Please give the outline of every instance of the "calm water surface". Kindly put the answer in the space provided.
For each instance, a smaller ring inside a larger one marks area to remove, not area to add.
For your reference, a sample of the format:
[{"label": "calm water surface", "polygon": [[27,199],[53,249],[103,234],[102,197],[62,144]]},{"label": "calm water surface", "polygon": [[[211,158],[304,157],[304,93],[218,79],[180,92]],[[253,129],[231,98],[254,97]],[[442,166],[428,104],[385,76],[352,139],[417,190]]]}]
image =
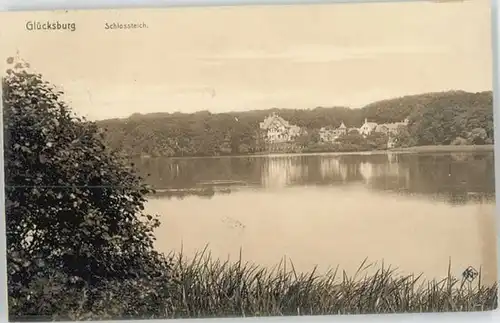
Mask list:
[{"label": "calm water surface", "polygon": [[140,160],[141,171],[160,192],[149,199],[147,210],[161,215],[162,226],[157,231],[157,249],[166,252],[182,250],[188,256],[202,250],[208,244],[213,256],[225,259],[238,259],[241,250],[244,259],[264,266],[275,266],[285,257],[292,260],[296,270],[311,271],[316,265],[321,272],[337,266],[352,274],[364,259],[397,267],[401,273],[423,273],[426,278],[444,278],[447,274],[448,264],[451,257],[453,274],[460,275],[467,266],[482,267],[484,280],[491,281],[496,279],[496,244],[494,212],[494,169],[493,152],[475,153],[441,153],[397,154],[270,156],[178,159],[158,158]]}]

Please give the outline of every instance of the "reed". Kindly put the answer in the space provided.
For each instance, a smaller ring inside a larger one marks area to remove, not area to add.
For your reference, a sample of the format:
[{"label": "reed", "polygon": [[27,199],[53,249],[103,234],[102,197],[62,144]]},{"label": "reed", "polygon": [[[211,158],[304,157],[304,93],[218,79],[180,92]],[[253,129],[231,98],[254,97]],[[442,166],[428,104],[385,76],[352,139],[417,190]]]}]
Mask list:
[{"label": "reed", "polygon": [[[481,273],[471,282],[462,277],[456,278],[451,273],[451,260],[446,277],[440,280],[425,281],[420,275],[400,275],[395,269],[383,265],[379,266],[363,261],[353,276],[337,269],[321,274],[314,270],[308,273],[299,273],[290,260],[283,260],[270,269],[242,261],[241,252],[238,261],[223,261],[212,256],[206,248],[193,257],[188,258],[181,252],[170,255],[171,268],[167,274],[159,278],[148,278],[123,281],[107,281],[98,286],[77,289],[57,286],[58,294],[46,294],[46,290],[55,290],[44,281],[43,287],[32,291],[33,297],[22,312],[49,316],[58,320],[110,320],[119,318],[142,319],[236,317],[352,314],[407,313],[465,311],[483,311],[497,308],[497,284],[487,285],[482,284]],[[21,321],[25,319],[11,312],[12,320]]]},{"label": "reed", "polygon": [[239,260],[233,262],[216,259],[205,249],[189,260],[181,253],[174,255],[173,280],[169,293],[169,302],[165,309],[166,317],[266,316],[389,313],[422,312],[479,311],[495,309],[497,305],[497,285],[486,286],[481,283],[481,274],[472,282],[451,276],[451,261],[446,278],[438,281],[425,281],[419,276],[412,275],[402,276],[390,267],[375,268],[365,260],[353,276],[349,276],[343,271],[333,270],[321,275],[314,270],[309,273],[297,273],[291,261],[283,261],[273,268],[267,269]]}]

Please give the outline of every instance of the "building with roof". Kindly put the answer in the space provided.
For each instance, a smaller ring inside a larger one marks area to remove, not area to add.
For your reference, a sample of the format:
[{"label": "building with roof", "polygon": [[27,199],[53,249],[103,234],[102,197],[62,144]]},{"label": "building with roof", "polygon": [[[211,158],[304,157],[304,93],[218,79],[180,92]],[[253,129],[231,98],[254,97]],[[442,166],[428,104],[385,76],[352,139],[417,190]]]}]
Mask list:
[{"label": "building with roof", "polygon": [[275,113],[272,113],[271,115],[265,118],[263,122],[260,123],[260,130],[264,131],[264,135],[266,142],[271,143],[281,143],[293,141],[297,137],[302,133],[300,127],[291,124]]},{"label": "building with roof", "polygon": [[392,135],[396,135],[400,130],[408,125],[409,120],[407,119],[406,119],[402,122],[398,122],[381,124],[377,125],[375,129],[375,132],[380,132],[390,136]]},{"label": "building with roof", "polygon": [[324,142],[333,142],[339,138],[341,136],[347,134],[348,129],[345,125],[343,121],[340,126],[336,128],[330,126],[324,127],[321,128],[319,132],[320,140]]},{"label": "building with roof", "polygon": [[367,122],[369,121],[365,118],[364,124],[359,128],[359,133],[365,137],[369,135],[373,132],[374,132],[378,124],[374,122]]}]

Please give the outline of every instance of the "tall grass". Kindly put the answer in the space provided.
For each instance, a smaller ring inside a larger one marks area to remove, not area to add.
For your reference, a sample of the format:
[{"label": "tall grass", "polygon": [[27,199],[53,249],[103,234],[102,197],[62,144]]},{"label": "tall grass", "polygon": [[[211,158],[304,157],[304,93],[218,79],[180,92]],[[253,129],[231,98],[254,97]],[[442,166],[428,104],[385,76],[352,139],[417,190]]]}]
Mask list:
[{"label": "tall grass", "polygon": [[[399,275],[392,267],[375,266],[363,261],[354,275],[350,276],[338,269],[322,274],[316,272],[298,273],[291,262],[283,261],[273,268],[266,268],[244,262],[240,258],[236,261],[224,261],[214,258],[206,249],[189,259],[181,253],[171,254],[172,264],[171,272],[160,278],[125,281],[108,281],[97,287],[68,288],[53,288],[45,281],[42,288],[34,289],[30,307],[22,312],[51,316],[56,319],[85,320],[101,320],[122,318],[186,318],[309,315],[397,313],[423,312],[476,311],[491,310],[497,308],[497,283],[487,286],[482,284],[481,274],[472,282],[451,276],[451,261],[447,273],[442,280],[424,281],[420,275]],[[10,320],[22,321],[19,316]],[[46,295],[46,290],[53,291]]]},{"label": "tall grass", "polygon": [[419,312],[476,311],[491,310],[497,307],[497,285],[483,287],[480,276],[472,282],[451,276],[451,263],[446,277],[438,281],[425,281],[416,275],[401,276],[389,267],[372,268],[372,273],[366,273],[373,266],[364,261],[353,276],[348,276],[344,271],[340,272],[338,268],[323,275],[316,274],[315,270],[309,273],[297,273],[292,263],[282,262],[276,267],[268,269],[245,263],[240,259],[234,262],[222,261],[213,258],[205,250],[189,260],[180,253],[174,256],[174,281],[165,313],[166,317],[260,316],[350,314]]}]

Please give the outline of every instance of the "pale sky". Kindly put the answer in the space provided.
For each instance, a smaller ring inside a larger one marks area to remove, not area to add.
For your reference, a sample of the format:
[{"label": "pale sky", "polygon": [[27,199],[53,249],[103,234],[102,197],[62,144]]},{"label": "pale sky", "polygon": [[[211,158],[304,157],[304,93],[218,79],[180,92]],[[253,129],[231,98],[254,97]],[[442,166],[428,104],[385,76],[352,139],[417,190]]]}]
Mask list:
[{"label": "pale sky", "polygon": [[[4,66],[5,59],[17,52],[49,80],[62,88],[75,112],[93,119],[124,117],[136,112],[192,112],[203,110],[218,112],[273,108],[313,108],[317,106],[341,106],[360,107],[373,101],[411,94],[451,90],[479,91],[492,90],[492,63],[490,0],[470,0],[465,2],[449,3],[415,2],[409,3],[349,4],[151,9],[15,13],[0,13],[0,52]],[[26,31],[25,24],[27,20],[44,21],[48,19],[63,22],[76,22],[77,32],[53,31]],[[104,22],[143,22],[149,25],[148,29],[104,31]]]}]

